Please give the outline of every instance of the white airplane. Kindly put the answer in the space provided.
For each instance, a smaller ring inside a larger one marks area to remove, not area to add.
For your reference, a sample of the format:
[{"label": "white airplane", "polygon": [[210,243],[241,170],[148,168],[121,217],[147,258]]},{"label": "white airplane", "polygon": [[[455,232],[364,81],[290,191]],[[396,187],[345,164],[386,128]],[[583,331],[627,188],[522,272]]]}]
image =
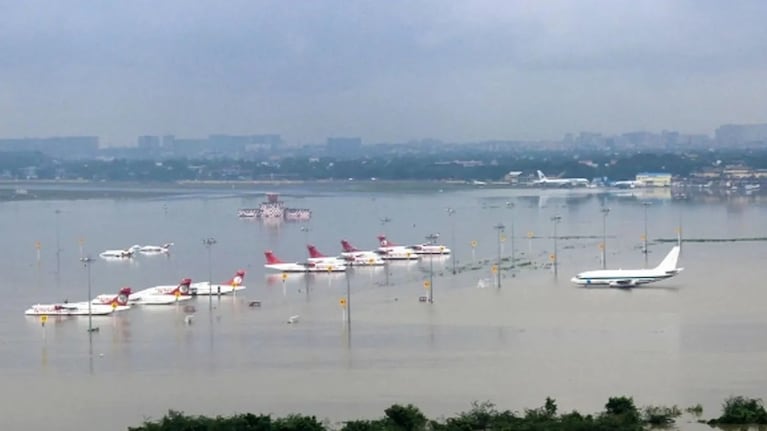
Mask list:
[{"label": "white airplane", "polygon": [[671,250],[657,267],[649,269],[639,269],[597,270],[582,272],[571,279],[571,282],[584,286],[595,285],[607,285],[611,287],[633,287],[673,277],[683,270],[684,268],[677,267],[677,261],[679,256],[680,250],[679,246],[674,246]]},{"label": "white airplane", "polygon": [[141,246],[139,245],[134,245],[128,249],[136,254],[136,252],[149,255],[154,254],[166,254],[170,252],[170,248],[175,244],[171,242],[172,243],[166,243],[160,246],[150,245]]},{"label": "white airplane", "polygon": [[100,253],[99,256],[104,259],[109,260],[116,260],[129,259],[133,257],[135,251],[122,249],[120,250],[106,250]]},{"label": "white airplane", "polygon": [[68,316],[93,315],[108,315],[115,311],[121,310],[129,308],[125,294],[130,292],[130,288],[124,288],[116,295],[103,295],[110,297],[109,301],[102,303],[101,302],[88,304],[88,301],[72,303],[65,301],[61,303],[49,304],[35,304],[25,311],[25,315],[49,315]]},{"label": "white airplane", "polygon": [[341,240],[342,250],[341,256],[347,261],[349,265],[356,266],[377,266],[384,265],[385,262],[378,253],[371,251],[363,251],[358,249],[353,246],[346,240]]},{"label": "white airplane", "polygon": [[410,247],[396,245],[392,243],[383,235],[378,235],[379,247],[376,251],[381,257],[384,260],[419,260],[421,256]]},{"label": "white airplane", "polygon": [[163,305],[188,300],[192,298],[191,283],[191,278],[184,278],[178,285],[174,286],[171,285],[151,287],[129,295],[129,304],[146,305]]},{"label": "white airplane", "polygon": [[263,266],[267,269],[275,270],[283,272],[346,272],[346,265],[340,265],[340,266],[329,264],[325,262],[300,262],[288,263],[284,262],[274,255],[274,254],[270,249],[264,252],[267,263]]},{"label": "white airplane", "polygon": [[585,187],[590,185],[590,181],[585,178],[548,178],[539,170],[537,170],[538,180],[534,181],[533,184],[545,187]]},{"label": "white airplane", "polygon": [[335,266],[344,266],[348,263],[345,259],[337,257],[330,257],[323,254],[313,245],[309,244],[308,243],[307,248],[310,257],[307,260],[307,262],[312,263],[322,263]]},{"label": "white airplane", "polygon": [[245,289],[246,287],[244,284],[245,270],[238,270],[232,278],[224,283],[211,285],[211,282],[200,282],[191,284],[192,291],[199,295],[209,295],[226,294]]}]

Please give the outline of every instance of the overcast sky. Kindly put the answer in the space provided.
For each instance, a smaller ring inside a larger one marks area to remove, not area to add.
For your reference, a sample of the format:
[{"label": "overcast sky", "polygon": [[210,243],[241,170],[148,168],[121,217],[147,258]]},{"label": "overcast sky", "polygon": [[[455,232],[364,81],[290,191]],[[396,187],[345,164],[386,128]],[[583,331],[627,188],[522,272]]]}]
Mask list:
[{"label": "overcast sky", "polygon": [[327,136],[361,136],[366,143],[432,138],[458,142],[491,139],[558,139],[568,132],[592,131],[607,133],[672,130],[711,134],[721,123],[767,123],[767,1],[568,0],[494,1],[327,0],[224,1],[158,0],[102,1],[98,0],[36,1],[0,0],[0,137],[96,134],[108,145],[134,145],[138,134],[174,134],[185,138],[215,133],[245,134],[279,133],[290,143],[323,142]]}]

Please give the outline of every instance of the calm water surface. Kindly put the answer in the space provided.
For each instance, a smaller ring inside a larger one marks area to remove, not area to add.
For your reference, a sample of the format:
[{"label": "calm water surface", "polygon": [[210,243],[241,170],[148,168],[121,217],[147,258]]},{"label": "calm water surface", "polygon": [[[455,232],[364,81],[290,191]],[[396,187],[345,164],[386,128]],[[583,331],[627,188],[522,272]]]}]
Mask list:
[{"label": "calm water surface", "polygon": [[[380,417],[391,403],[413,402],[433,417],[467,410],[472,400],[488,400],[511,410],[538,407],[548,395],[555,398],[562,410],[600,411],[609,396],[630,394],[638,404],[703,404],[706,419],[718,415],[721,402],[732,394],[763,397],[767,378],[765,242],[684,243],[681,261],[686,270],[676,278],[634,290],[577,288],[568,281],[578,271],[599,268],[604,204],[611,209],[606,219],[608,267],[644,267],[641,245],[646,220],[649,239],[675,238],[681,222],[685,238],[766,237],[767,204],[758,198],[672,200],[664,193],[641,196],[588,194],[583,192],[498,190],[356,191],[334,185],[279,187],[288,206],[312,208],[314,218],[306,224],[268,224],[237,219],[237,208],[258,206],[262,191],[242,188],[186,191],[184,195],[138,199],[0,202],[4,244],[1,252],[0,373],[3,382],[0,429],[35,429],[53,426],[60,430],[123,429],[148,417],[158,418],[171,408],[194,414],[226,414],[247,411],[281,414],[296,412],[315,414],[332,422],[355,417]],[[101,330],[89,338],[86,317],[50,319],[46,325],[22,313],[30,304],[87,299],[88,273],[79,262],[81,242],[85,255],[136,244],[157,244],[175,242],[170,256],[140,256],[129,262],[95,261],[89,274],[94,294],[176,283],[181,278],[226,280],[238,269],[245,269],[247,289],[232,297],[192,299],[193,313],[179,305],[137,308],[92,320]],[[347,289],[344,274],[290,275],[286,281],[263,269],[263,251],[269,248],[286,261],[305,259],[307,242],[329,255],[340,252],[340,239],[348,239],[359,248],[372,249],[382,231],[395,242],[416,243],[434,231],[454,250],[459,273],[453,276],[451,258],[351,271],[352,332],[345,330],[339,301]],[[529,264],[504,273],[498,290],[490,263],[498,257],[498,222],[506,224],[502,255],[511,254],[511,225],[517,259]],[[560,263],[556,276],[550,267],[555,215],[563,217],[557,228]],[[419,303],[431,265],[434,269],[434,304]],[[651,241],[648,265],[656,265],[672,245]],[[201,239],[217,238],[209,257]],[[287,317],[298,314],[301,322],[287,325]],[[247,306],[255,298],[263,303],[259,309]],[[39,262],[34,242],[42,244]]]}]

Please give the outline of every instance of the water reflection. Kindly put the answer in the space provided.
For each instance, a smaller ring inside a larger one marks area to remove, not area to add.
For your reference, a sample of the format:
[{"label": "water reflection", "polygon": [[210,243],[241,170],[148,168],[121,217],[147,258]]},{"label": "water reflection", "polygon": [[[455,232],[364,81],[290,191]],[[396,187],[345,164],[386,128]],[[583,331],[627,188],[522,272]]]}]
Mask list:
[{"label": "water reflection", "polygon": [[88,358],[89,370],[89,374],[93,375],[94,373],[94,369],[93,346],[93,338],[95,331],[88,331]]},{"label": "water reflection", "polygon": [[[692,197],[683,203],[659,197],[549,194],[546,198],[519,195],[517,190],[487,190],[435,195],[378,195],[372,206],[368,196],[337,194],[332,198],[307,197],[319,228],[306,232],[297,224],[274,229],[240,222],[233,215],[238,199],[221,199],[200,215],[200,201],[179,199],[169,202],[168,222],[146,223],[147,217],[160,215],[158,204],[134,200],[117,207],[130,217],[117,217],[111,206],[99,201],[77,202],[62,213],[62,231],[85,232],[94,250],[132,242],[141,237],[179,237],[172,261],[140,258],[142,265],[94,265],[105,285],[154,285],[188,275],[196,279],[208,275],[207,256],[197,241],[199,224],[214,220],[222,247],[216,251],[214,273],[229,273],[234,265],[249,269],[249,287],[233,296],[193,299],[183,306],[137,308],[95,320],[102,333],[86,335],[86,318],[52,316],[43,330],[38,319],[20,317],[30,302],[83,297],[82,273],[66,269],[79,258],[76,246],[62,248],[62,288],[55,289],[54,274],[44,272],[52,253],[37,271],[30,234],[40,220],[41,203],[12,204],[19,211],[0,210],[0,221],[11,227],[1,265],[8,265],[2,285],[9,293],[0,318],[6,339],[1,363],[8,390],[24,398],[30,384],[45,385],[54,371],[89,389],[72,395],[73,402],[93,404],[93,421],[115,420],[116,426],[136,425],[143,415],[163,414],[171,397],[193,414],[208,414],[211,400],[176,388],[204,387],[233,394],[230,409],[249,410],[254,406],[249,387],[292,387],[257,398],[259,408],[269,411],[316,404],[310,388],[324,386],[329,400],[316,413],[335,418],[341,404],[358,401],[384,380],[386,396],[424,399],[423,408],[446,413],[452,407],[433,397],[435,391],[459,402],[489,398],[505,408],[521,408],[538,403],[542,390],[510,395],[502,388],[534,378],[570,407],[593,411],[602,407],[607,389],[629,393],[645,404],[671,396],[670,403],[701,403],[716,408],[724,393],[758,392],[763,385],[763,345],[748,341],[764,327],[764,243],[685,243],[683,260],[687,270],[676,279],[632,291],[576,288],[567,282],[575,272],[599,267],[600,208],[610,205],[608,262],[616,267],[641,267],[642,198],[663,202],[648,208],[648,233],[671,238],[683,213],[686,236],[760,236],[766,209],[758,201],[728,200],[738,211],[730,217],[725,200],[714,204]],[[382,229],[378,219],[388,214],[394,216],[384,229],[406,243],[417,242],[423,226],[442,233],[455,229],[454,253],[461,269],[453,277],[446,257],[350,269],[347,274],[290,274],[284,282],[280,273],[266,274],[252,244],[273,243],[275,250],[302,254],[308,238],[325,247],[343,237],[372,240]],[[497,239],[491,225],[511,219],[505,203],[513,201],[519,263],[512,278],[504,260],[500,291],[491,268],[497,257]],[[120,385],[128,393],[126,409],[115,414],[109,407],[117,396],[103,389],[113,380],[113,373],[130,374]],[[551,278],[552,214],[563,214],[558,245],[560,282]],[[347,276],[351,287],[351,331],[342,323],[339,300],[345,295]],[[432,264],[434,268],[435,303],[418,303]],[[51,397],[39,404],[58,419],[68,412]],[[74,418],[56,424],[73,431],[81,424]],[[357,381],[355,390],[333,382]],[[445,207],[459,208],[451,218],[444,215]],[[25,403],[18,401],[5,408],[23,410]],[[285,324],[292,315],[300,315],[297,325]],[[340,207],[356,208],[351,215],[336,210]],[[52,234],[39,240],[47,245],[55,241]],[[102,224],[81,222],[96,215]],[[98,359],[102,348],[109,351],[107,359]],[[83,362],[88,341],[88,369]],[[31,428],[44,426],[32,419]],[[715,389],[701,393],[701,385]]]}]

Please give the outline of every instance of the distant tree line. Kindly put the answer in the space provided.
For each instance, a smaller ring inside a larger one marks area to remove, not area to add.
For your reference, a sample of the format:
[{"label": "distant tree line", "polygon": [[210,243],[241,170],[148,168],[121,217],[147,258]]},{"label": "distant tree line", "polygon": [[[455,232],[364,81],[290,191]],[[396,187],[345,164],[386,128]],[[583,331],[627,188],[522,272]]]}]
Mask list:
[{"label": "distant tree line", "polygon": [[[461,431],[482,430],[557,431],[638,431],[653,427],[670,427],[682,413],[677,407],[650,406],[639,409],[630,397],[610,397],[602,413],[584,415],[576,411],[560,414],[555,400],[547,398],[543,406],[520,413],[507,410],[500,411],[490,402],[474,403],[470,410],[445,419],[436,420],[427,418],[416,406],[395,404],[385,410],[383,418],[368,420],[348,420],[336,427],[313,416],[294,414],[279,418],[273,418],[269,415],[245,413],[227,417],[190,416],[172,410],[161,419],[154,421],[147,420],[140,426],[127,428],[131,431],[328,431],[332,430],[347,431]],[[708,425],[750,425],[767,424],[767,415],[760,399],[741,397],[731,397],[724,402],[722,416],[708,421]],[[698,405],[687,409],[688,413],[698,417],[702,414],[702,407]]]},{"label": "distant tree line", "polygon": [[216,180],[220,181],[275,180],[363,179],[400,180],[500,180],[510,171],[520,171],[530,175],[540,169],[550,177],[561,176],[591,178],[606,177],[613,180],[632,179],[640,172],[665,172],[684,177],[695,171],[708,167],[736,164],[755,169],[767,169],[767,149],[730,151],[724,150],[681,153],[655,153],[631,152],[616,154],[597,152],[588,153],[543,151],[518,154],[483,152],[452,153],[448,155],[426,154],[348,158],[321,157],[291,157],[279,159],[245,160],[227,158],[146,160],[123,159],[65,160],[53,158],[37,152],[0,152],[0,179],[82,180],[97,181],[145,181],[168,182],[186,180]]}]

